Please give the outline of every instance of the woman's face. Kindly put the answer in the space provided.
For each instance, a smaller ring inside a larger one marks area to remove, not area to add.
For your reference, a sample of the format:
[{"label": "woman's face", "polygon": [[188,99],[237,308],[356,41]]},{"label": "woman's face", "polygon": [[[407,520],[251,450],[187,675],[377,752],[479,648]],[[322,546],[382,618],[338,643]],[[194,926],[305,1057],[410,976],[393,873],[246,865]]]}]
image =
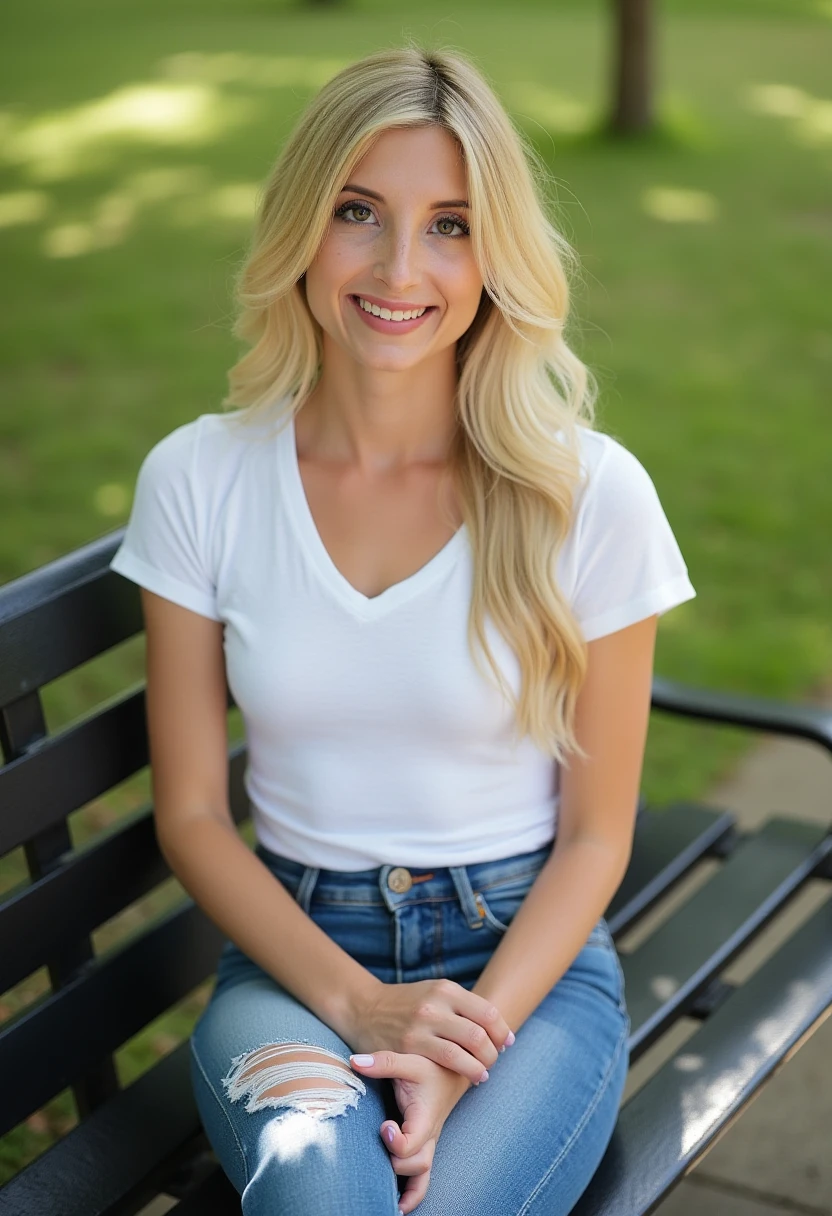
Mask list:
[{"label": "woman's face", "polygon": [[331,227],[306,276],[307,303],[326,336],[362,365],[379,370],[406,370],[452,346],[471,325],[480,301],[483,284],[473,256],[468,230],[467,177],[462,156],[454,137],[437,125],[384,131],[350,174],[350,179],[337,198]]}]

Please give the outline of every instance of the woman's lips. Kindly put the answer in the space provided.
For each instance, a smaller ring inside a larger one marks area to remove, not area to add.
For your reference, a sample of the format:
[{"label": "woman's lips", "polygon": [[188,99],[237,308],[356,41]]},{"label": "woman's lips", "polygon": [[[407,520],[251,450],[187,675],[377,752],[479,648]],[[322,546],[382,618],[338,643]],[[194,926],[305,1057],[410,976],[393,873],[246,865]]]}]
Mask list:
[{"label": "woman's lips", "polygon": [[428,306],[420,317],[400,321],[386,320],[364,310],[358,302],[358,297],[350,294],[349,299],[361,318],[370,328],[383,333],[408,333],[420,326],[436,309],[432,306]]}]

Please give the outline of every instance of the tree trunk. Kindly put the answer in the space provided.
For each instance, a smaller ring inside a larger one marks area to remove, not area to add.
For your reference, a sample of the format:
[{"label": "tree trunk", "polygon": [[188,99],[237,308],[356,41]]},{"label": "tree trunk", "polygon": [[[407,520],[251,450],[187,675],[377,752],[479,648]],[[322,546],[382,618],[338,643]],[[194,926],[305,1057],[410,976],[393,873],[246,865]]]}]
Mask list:
[{"label": "tree trunk", "polygon": [[613,131],[620,134],[632,134],[644,132],[653,127],[652,68],[652,0],[613,0],[615,27],[613,56],[614,82],[613,104],[610,125]]}]

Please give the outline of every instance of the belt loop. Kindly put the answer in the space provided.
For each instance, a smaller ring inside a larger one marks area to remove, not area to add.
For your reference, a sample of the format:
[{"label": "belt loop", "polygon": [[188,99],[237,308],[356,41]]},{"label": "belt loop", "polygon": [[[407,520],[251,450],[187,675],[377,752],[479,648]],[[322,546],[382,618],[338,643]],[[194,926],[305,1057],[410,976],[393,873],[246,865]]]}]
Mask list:
[{"label": "belt loop", "polygon": [[465,866],[448,867],[456,889],[462,911],[466,918],[470,929],[481,929],[484,923],[477,907],[471,882]]},{"label": "belt loop", "polygon": [[306,867],[300,881],[296,895],[296,901],[308,915],[309,914],[312,895],[320,873],[320,868],[312,867]]}]

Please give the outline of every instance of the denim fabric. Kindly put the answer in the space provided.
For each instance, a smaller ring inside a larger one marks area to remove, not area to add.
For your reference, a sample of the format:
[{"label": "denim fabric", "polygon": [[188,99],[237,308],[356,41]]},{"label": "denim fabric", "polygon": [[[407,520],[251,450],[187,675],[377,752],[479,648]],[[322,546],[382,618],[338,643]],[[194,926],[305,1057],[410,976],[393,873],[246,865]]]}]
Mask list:
[{"label": "denim fabric", "polygon": [[[450,1114],[438,1141],[428,1193],[416,1211],[425,1216],[566,1216],[587,1186],[612,1136],[627,1073],[629,1029],[622,971],[606,922],[601,918],[572,965],[518,1030],[515,1044],[498,1057],[487,1082],[467,1091]],[[248,1114],[245,1099],[229,1100],[223,1084],[234,1059],[270,1043],[299,1043],[323,1047],[348,1062],[350,1046],[229,941],[221,955],[215,987],[191,1037],[192,1084],[205,1131],[226,1173],[242,1198],[243,1216],[397,1216],[399,1185],[378,1130],[385,1118],[399,1118],[389,1082],[362,1078],[367,1089],[345,1113],[320,1121],[303,1112],[261,1107]],[[375,976],[389,984],[446,976],[471,989],[550,854],[551,847],[501,860],[451,868],[409,869],[414,879],[432,875],[399,895],[387,885],[392,865],[359,872],[321,871],[277,856],[259,845],[255,853],[319,926]]]}]

